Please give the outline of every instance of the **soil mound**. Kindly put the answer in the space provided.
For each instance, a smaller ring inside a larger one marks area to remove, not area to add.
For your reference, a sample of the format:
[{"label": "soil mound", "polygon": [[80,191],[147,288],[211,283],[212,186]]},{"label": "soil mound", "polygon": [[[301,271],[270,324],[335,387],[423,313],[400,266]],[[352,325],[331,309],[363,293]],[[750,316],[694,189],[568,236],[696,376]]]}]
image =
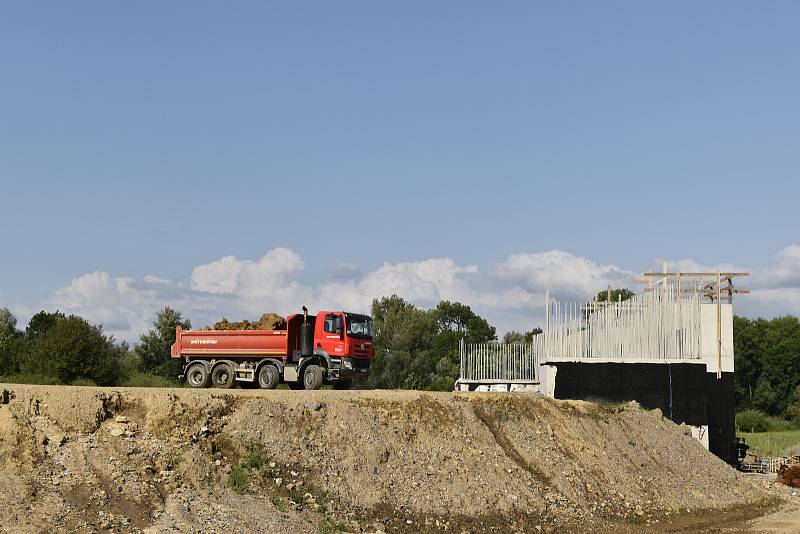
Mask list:
[{"label": "soil mound", "polygon": [[791,465],[793,466],[784,465],[779,468],[777,475],[777,481],[791,487],[800,488],[800,465]]},{"label": "soil mound", "polygon": [[231,322],[224,318],[220,321],[216,323],[211,327],[206,327],[202,330],[285,330],[287,326],[286,318],[274,313],[264,313],[258,321],[250,321],[246,319],[238,322]]},{"label": "soil mound", "polygon": [[584,402],[557,401],[536,395],[373,391],[297,391],[145,389],[0,385],[0,529],[19,531],[217,532],[464,532],[646,532],[690,514],[763,504],[768,496],[763,487],[726,465],[657,411],[644,411],[635,404],[607,407]]}]

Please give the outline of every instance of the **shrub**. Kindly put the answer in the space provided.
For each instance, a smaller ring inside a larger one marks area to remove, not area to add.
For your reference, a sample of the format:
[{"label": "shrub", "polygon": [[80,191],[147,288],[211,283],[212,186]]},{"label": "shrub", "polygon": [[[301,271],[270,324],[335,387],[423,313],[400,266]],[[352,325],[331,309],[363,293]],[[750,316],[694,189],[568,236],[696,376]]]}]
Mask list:
[{"label": "shrub", "polygon": [[336,521],[330,517],[326,517],[320,522],[318,530],[319,534],[336,534],[341,533],[345,531],[345,525]]},{"label": "shrub", "polygon": [[736,414],[736,425],[739,430],[743,432],[766,432],[769,428],[769,420],[766,414],[758,410],[752,409],[747,409]]},{"label": "shrub", "polygon": [[138,371],[131,371],[122,381],[121,385],[127,387],[176,387],[181,385],[177,381],[167,378]]},{"label": "shrub", "polygon": [[272,504],[278,511],[282,513],[286,512],[286,506],[282,503],[280,499],[274,496],[270,498],[270,500]]},{"label": "shrub", "polygon": [[260,469],[270,462],[264,450],[263,445],[253,442],[246,444],[246,453],[242,463],[243,467],[253,469]]},{"label": "shrub", "polygon": [[19,373],[0,376],[0,383],[32,384],[45,385],[62,385],[61,381],[54,377],[35,373],[23,372],[24,373]]},{"label": "shrub", "polygon": [[22,367],[23,371],[41,375],[56,377],[65,384],[80,378],[86,378],[101,386],[116,385],[120,374],[120,360],[124,349],[114,344],[112,337],[104,335],[100,327],[93,326],[80,317],[71,316],[56,321],[55,325],[37,339]]},{"label": "shrub", "polygon": [[72,381],[71,385],[76,386],[96,386],[96,383],[89,379],[85,378],[79,378]]},{"label": "shrub", "polygon": [[228,476],[228,486],[234,491],[238,493],[245,493],[249,486],[249,476],[246,470],[238,465],[236,465],[231,468],[231,472]]}]

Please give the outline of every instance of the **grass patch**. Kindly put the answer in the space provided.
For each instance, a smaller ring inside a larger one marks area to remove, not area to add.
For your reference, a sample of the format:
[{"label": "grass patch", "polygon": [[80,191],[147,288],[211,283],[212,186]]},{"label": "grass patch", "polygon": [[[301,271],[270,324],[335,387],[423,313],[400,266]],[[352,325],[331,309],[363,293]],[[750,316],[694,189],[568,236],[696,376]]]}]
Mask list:
[{"label": "grass patch", "polygon": [[295,503],[298,504],[302,504],[304,501],[304,493],[298,490],[291,490],[288,495],[291,500]]},{"label": "grass patch", "polygon": [[4,375],[0,376],[0,383],[9,383],[39,385],[61,385],[62,383],[60,380],[54,377],[32,373],[16,373],[18,374]]},{"label": "grass patch", "polygon": [[122,380],[120,385],[124,387],[176,387],[181,385],[178,381],[161,376],[154,375],[137,371],[132,371]]},{"label": "grass patch", "polygon": [[274,496],[270,499],[270,500],[272,504],[279,512],[284,513],[287,511],[286,507],[280,499]]},{"label": "grass patch", "polygon": [[97,384],[93,381],[89,379],[85,378],[79,378],[72,381],[71,385],[76,386],[97,386]]},{"label": "grass patch", "polygon": [[783,456],[787,448],[800,444],[800,430],[781,430],[783,431],[763,432],[739,432],[738,435],[745,438],[746,442],[750,447],[749,451],[760,456]]},{"label": "grass patch", "polygon": [[320,522],[318,530],[319,534],[336,534],[344,532],[345,528],[344,524],[340,523],[329,517],[326,517]]},{"label": "grass patch", "polygon": [[770,416],[758,410],[750,409],[739,411],[736,415],[736,425],[737,431],[754,433],[763,432],[774,432],[800,429],[797,422],[791,421],[780,417]]},{"label": "grass patch", "polygon": [[242,463],[243,467],[250,469],[255,469],[259,470],[269,465],[269,458],[266,453],[262,444],[253,442],[245,444],[246,451]]},{"label": "grass patch", "polygon": [[239,465],[236,465],[231,468],[231,472],[228,476],[228,486],[236,492],[239,493],[245,493],[249,486],[249,477],[248,472]]},{"label": "grass patch", "polygon": [[259,471],[261,475],[264,479],[273,479],[278,478],[277,474],[273,469],[266,465],[264,466],[262,466],[262,467]]}]

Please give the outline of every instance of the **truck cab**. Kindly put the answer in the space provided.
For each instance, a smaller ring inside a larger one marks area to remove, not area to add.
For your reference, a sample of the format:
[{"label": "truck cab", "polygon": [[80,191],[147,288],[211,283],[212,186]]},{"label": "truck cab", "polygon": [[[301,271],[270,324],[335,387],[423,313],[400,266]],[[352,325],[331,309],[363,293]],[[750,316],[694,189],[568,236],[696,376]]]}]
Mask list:
[{"label": "truck cab", "polygon": [[315,324],[314,353],[327,358],[329,374],[335,375],[328,378],[344,379],[365,376],[369,373],[371,359],[374,353],[372,330],[372,318],[366,315],[340,311],[324,311],[317,314]]}]

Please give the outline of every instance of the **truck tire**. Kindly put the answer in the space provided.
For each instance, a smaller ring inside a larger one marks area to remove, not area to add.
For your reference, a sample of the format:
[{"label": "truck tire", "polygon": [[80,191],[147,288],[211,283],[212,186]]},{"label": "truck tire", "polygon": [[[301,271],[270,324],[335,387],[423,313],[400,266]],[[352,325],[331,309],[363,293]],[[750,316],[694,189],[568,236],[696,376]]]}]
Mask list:
[{"label": "truck tire", "polygon": [[229,389],[233,387],[235,383],[233,368],[229,364],[222,363],[214,367],[211,373],[211,381],[214,388]]},{"label": "truck tire", "polygon": [[309,364],[305,369],[303,373],[303,385],[306,390],[318,390],[322,386],[323,380],[323,374],[322,369],[320,366],[313,364]]},{"label": "truck tire", "polygon": [[258,373],[258,384],[263,389],[275,389],[278,385],[280,381],[280,374],[278,369],[274,365],[268,364],[263,364]]},{"label": "truck tire", "polygon": [[186,380],[188,385],[193,388],[204,388],[208,387],[210,378],[207,366],[202,363],[194,363],[189,366],[186,371]]},{"label": "truck tire", "polygon": [[333,390],[349,390],[352,385],[352,380],[348,379],[340,379],[333,382]]}]

